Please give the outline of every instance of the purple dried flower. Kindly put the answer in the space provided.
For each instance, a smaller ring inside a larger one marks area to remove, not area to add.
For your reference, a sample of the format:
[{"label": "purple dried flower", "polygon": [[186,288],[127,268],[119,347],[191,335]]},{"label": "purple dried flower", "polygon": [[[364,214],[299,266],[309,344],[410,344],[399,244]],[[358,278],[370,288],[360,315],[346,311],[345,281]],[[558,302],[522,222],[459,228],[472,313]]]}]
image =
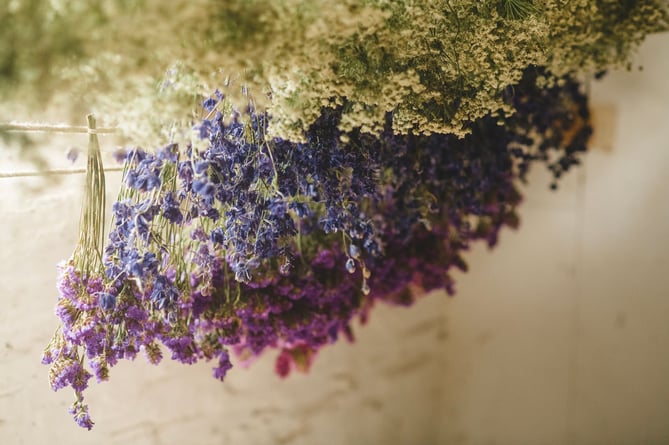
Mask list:
[{"label": "purple dried flower", "polygon": [[113,310],[116,305],[116,296],[112,294],[106,292],[102,292],[98,294],[98,300],[100,308],[105,311],[109,311]]},{"label": "purple dried flower", "polygon": [[79,394],[78,398],[69,409],[69,413],[74,416],[73,417],[75,421],[79,426],[88,430],[91,430],[94,425],[90,417],[88,410],[88,405],[83,403],[83,398]]},{"label": "purple dried flower", "polygon": [[89,362],[90,364],[97,382],[99,383],[103,381],[107,381],[109,378],[109,369],[108,365],[106,361],[103,357],[95,357]]},{"label": "purple dried flower", "polygon": [[174,193],[170,192],[165,195],[162,203],[161,208],[163,212],[162,214],[166,219],[172,223],[177,224],[181,224],[183,221],[183,216],[180,209],[180,206],[175,197]]},{"label": "purple dried flower", "polygon": [[76,357],[64,356],[57,359],[51,366],[49,373],[49,381],[51,386],[54,391],[70,386],[77,391],[82,392],[88,385],[88,380],[93,376],[84,368],[81,363]]},{"label": "purple dried flower", "polygon": [[119,164],[123,164],[128,158],[128,150],[120,147],[113,151],[112,156],[117,163]]},{"label": "purple dried flower", "polygon": [[202,106],[207,112],[209,112],[213,111],[216,106],[218,102],[217,100],[211,97],[210,97],[203,101]]},{"label": "purple dried flower", "polygon": [[179,178],[182,182],[183,189],[187,190],[191,189],[194,176],[193,168],[190,161],[182,161],[178,163],[177,171]]},{"label": "purple dried flower", "polygon": [[222,350],[219,355],[218,363],[217,367],[213,368],[213,376],[217,379],[223,381],[226,375],[228,370],[230,370],[233,366],[230,360],[228,352],[226,350]]},{"label": "purple dried flower", "polygon": [[173,143],[168,145],[157,151],[156,156],[157,159],[168,162],[175,163],[178,161],[178,157],[179,151],[178,144]]},{"label": "purple dried flower", "polygon": [[225,237],[223,229],[219,227],[218,227],[213,230],[212,231],[210,235],[211,241],[215,244],[224,244],[225,240]]},{"label": "purple dried flower", "polygon": [[72,147],[67,150],[66,155],[67,161],[68,159],[71,163],[75,163],[80,153],[79,149],[75,147]]},{"label": "purple dried flower", "polygon": [[193,192],[205,198],[213,199],[214,194],[215,190],[215,186],[211,183],[204,180],[195,180],[192,186]]},{"label": "purple dried flower", "polygon": [[175,337],[165,337],[161,338],[166,347],[172,352],[172,360],[180,361],[185,364],[194,364],[197,360],[197,347],[193,340],[193,338],[189,336],[179,336]]},{"label": "purple dried flower", "polygon": [[158,275],[155,279],[150,297],[157,305],[158,309],[164,309],[176,302],[179,296],[179,292],[175,285],[164,275]]},{"label": "purple dried flower", "polygon": [[124,260],[125,266],[125,270],[136,278],[144,279],[157,273],[158,271],[158,260],[156,256],[153,252],[146,252],[140,259],[137,251],[133,250],[128,253]]}]

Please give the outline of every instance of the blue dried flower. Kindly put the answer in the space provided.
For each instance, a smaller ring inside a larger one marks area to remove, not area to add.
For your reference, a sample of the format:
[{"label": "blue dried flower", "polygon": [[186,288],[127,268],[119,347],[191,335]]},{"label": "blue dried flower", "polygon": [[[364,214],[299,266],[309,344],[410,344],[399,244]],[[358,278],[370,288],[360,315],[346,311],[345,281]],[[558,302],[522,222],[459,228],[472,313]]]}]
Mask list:
[{"label": "blue dried flower", "polygon": [[177,201],[173,192],[170,192],[165,195],[161,206],[162,214],[166,219],[172,223],[177,224],[181,224],[183,221],[183,215],[180,209],[180,205]]},{"label": "blue dried flower", "polygon": [[150,297],[157,305],[158,309],[164,309],[176,302],[179,296],[179,291],[167,277],[163,275],[158,275],[154,282]]},{"label": "blue dried flower", "polygon": [[106,311],[110,311],[114,309],[116,305],[116,296],[106,292],[98,294],[98,300],[100,308]]}]

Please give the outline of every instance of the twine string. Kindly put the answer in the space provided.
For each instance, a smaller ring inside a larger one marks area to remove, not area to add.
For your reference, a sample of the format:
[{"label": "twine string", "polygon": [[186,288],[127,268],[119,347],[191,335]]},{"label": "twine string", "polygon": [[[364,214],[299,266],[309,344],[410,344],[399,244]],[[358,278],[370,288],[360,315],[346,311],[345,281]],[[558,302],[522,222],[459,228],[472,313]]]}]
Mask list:
[{"label": "twine string", "polygon": [[109,134],[120,134],[120,129],[113,127],[103,127],[92,129],[87,126],[76,126],[64,124],[47,124],[24,122],[11,122],[7,123],[0,123],[0,132],[31,132],[58,133]]},{"label": "twine string", "polygon": [[[79,126],[63,124],[50,124],[26,122],[9,122],[7,123],[0,123],[0,132],[38,133],[67,134],[87,134],[91,135],[120,134],[120,129],[113,127],[104,127],[92,128],[92,126]],[[0,172],[0,179],[11,178],[54,176],[80,174],[86,173],[87,168],[74,168],[72,169],[54,169],[38,171],[28,171]],[[106,172],[112,172],[123,171],[123,167],[108,167],[103,169]]]},{"label": "twine string", "polygon": [[[0,179],[7,178],[35,177],[48,176],[70,175],[87,173],[85,168],[78,168],[76,169],[55,169],[40,171],[28,171],[6,172],[0,172]],[[103,172],[119,172],[123,171],[123,167],[105,167]]]}]

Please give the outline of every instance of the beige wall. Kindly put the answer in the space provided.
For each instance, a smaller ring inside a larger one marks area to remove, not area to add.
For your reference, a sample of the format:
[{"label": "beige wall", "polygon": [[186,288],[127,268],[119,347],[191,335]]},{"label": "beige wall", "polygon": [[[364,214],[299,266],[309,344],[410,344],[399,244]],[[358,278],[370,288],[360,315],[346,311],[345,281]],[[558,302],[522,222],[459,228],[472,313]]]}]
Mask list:
[{"label": "beige wall", "polygon": [[[69,255],[76,239],[81,177],[71,177],[35,192],[43,179],[0,179],[0,444],[180,444],[570,444],[669,444],[669,134],[669,34],[649,39],[638,58],[645,70],[615,73],[591,87],[594,105],[615,107],[611,151],[592,149],[583,168],[565,178],[558,193],[548,191],[548,174],[535,169],[523,208],[521,230],[502,234],[500,247],[490,253],[479,245],[468,257],[472,271],[459,277],[456,298],[432,295],[410,310],[379,307],[353,345],[342,343],[323,351],[309,376],[296,375],[283,382],[273,374],[269,356],[248,370],[234,369],[224,385],[213,380],[207,365],[187,367],[167,362],[154,368],[141,360],[114,368],[110,382],[95,386],[88,392],[96,427],[89,433],[75,426],[66,411],[72,395],[49,390],[45,368],[39,364],[41,350],[57,325],[53,310],[55,299],[55,263]],[[60,160],[68,142],[54,137],[43,150]],[[0,171],[22,166],[14,153],[0,150]],[[110,200],[119,176],[110,175]]]}]

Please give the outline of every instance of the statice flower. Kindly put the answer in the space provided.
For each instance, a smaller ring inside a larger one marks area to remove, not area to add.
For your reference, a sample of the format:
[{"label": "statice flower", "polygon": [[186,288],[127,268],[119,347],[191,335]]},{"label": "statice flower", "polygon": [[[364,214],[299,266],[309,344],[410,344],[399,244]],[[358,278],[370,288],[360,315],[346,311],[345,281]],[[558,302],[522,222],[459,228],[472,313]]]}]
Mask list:
[{"label": "statice flower", "polygon": [[88,405],[83,403],[83,398],[76,400],[70,408],[69,412],[73,417],[75,421],[79,426],[88,430],[91,430],[94,424],[90,417],[88,410]]}]

